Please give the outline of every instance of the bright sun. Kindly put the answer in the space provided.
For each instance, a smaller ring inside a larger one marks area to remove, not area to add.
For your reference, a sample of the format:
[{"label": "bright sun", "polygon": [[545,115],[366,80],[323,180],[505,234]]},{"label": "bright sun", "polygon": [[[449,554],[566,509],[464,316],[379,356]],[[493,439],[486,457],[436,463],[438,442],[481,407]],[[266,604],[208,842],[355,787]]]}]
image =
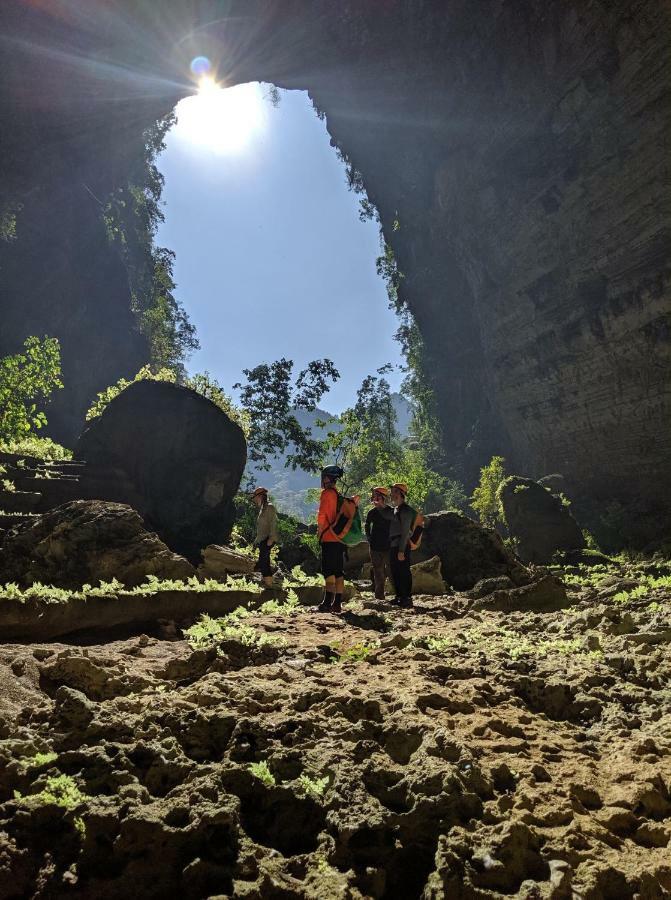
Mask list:
[{"label": "bright sun", "polygon": [[177,118],[176,134],[189,143],[216,153],[228,154],[237,153],[244,149],[256,132],[262,127],[264,119],[264,103],[260,85],[256,83],[247,83],[224,89],[219,86],[211,76],[205,76],[200,80],[198,93],[181,101],[176,108]]}]

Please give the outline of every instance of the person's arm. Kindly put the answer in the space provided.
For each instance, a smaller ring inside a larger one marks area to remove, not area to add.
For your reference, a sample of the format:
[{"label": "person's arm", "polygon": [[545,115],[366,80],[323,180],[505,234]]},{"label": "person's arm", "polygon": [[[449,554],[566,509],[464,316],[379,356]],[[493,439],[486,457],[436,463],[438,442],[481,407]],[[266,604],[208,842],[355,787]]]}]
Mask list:
[{"label": "person's arm", "polygon": [[278,542],[279,538],[277,523],[277,513],[276,509],[272,504],[268,508],[268,535],[267,542],[269,546],[272,546]]},{"label": "person's arm", "polygon": [[365,524],[365,531],[366,537],[370,540],[371,533],[373,521],[373,517],[374,509],[370,509],[366,517]]},{"label": "person's arm", "polygon": [[413,520],[413,515],[410,507],[402,510],[400,514],[401,536],[399,544],[399,555],[405,555],[408,543],[410,538]]},{"label": "person's arm", "polygon": [[267,521],[266,510],[264,507],[259,513],[257,519],[257,530],[255,543],[259,546],[267,540],[268,534],[268,528]]},{"label": "person's arm", "polygon": [[329,488],[322,491],[317,519],[319,540],[321,540],[324,536],[332,527],[335,521],[337,510],[337,494],[335,490]]}]

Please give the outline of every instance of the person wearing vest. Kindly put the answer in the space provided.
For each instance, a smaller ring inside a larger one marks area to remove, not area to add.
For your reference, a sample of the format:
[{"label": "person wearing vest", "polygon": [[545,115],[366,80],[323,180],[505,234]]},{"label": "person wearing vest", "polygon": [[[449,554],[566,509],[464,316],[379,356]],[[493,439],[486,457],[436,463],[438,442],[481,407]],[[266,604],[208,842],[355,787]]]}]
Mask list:
[{"label": "person wearing vest", "polygon": [[386,487],[374,487],[372,493],[373,508],[368,512],[365,523],[365,533],[368,540],[372,572],[373,585],[376,599],[385,600],[385,584],[389,569],[390,537],[390,527],[394,517],[394,512],[387,504],[389,492]]},{"label": "person wearing vest", "polygon": [[390,546],[389,557],[391,574],[396,596],[392,602],[397,604],[403,608],[412,608],[412,587],[411,554],[409,543],[416,514],[415,510],[407,504],[406,499],[408,489],[406,484],[398,483],[391,487],[391,501],[394,508],[394,516],[390,526]]},{"label": "person wearing vest", "polygon": [[344,589],[344,562],[345,546],[340,541],[333,530],[338,516],[338,492],[335,484],[344,474],[340,466],[328,466],[321,471],[321,492],[317,519],[318,533],[321,551],[321,568],[325,583],[323,598],[316,611],[338,614],[342,613],[342,597]]},{"label": "person wearing vest", "polygon": [[255,544],[258,548],[259,554],[257,568],[261,573],[264,586],[270,588],[273,584],[271,560],[270,559],[272,547],[278,542],[277,515],[274,505],[269,502],[267,488],[257,487],[252,495],[252,499],[259,511],[257,519],[257,526]]}]

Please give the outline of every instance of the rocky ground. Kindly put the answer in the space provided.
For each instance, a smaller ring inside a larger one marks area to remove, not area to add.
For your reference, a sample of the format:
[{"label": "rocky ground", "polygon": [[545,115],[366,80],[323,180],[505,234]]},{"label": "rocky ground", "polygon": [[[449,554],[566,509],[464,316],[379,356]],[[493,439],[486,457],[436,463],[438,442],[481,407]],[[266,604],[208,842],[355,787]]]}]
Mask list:
[{"label": "rocky ground", "polygon": [[465,594],[417,598],[415,611],[399,611],[363,592],[340,618],[294,608],[227,619],[223,629],[209,621],[185,637],[168,623],[160,633],[101,643],[6,644],[0,647],[0,897],[148,897],[332,898],[578,898],[582,900],[651,899],[671,896],[671,585],[662,566],[615,571],[597,566],[596,570],[569,569],[567,608],[552,612],[495,611]]}]

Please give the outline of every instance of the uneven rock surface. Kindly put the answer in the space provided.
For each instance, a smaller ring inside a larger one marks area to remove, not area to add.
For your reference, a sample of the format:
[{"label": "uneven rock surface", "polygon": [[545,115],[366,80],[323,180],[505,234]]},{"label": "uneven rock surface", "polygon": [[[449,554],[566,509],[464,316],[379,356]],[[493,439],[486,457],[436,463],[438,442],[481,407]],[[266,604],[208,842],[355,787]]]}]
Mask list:
[{"label": "uneven rock surface", "polygon": [[509,532],[516,542],[517,553],[525,563],[548,564],[556,551],[582,550],[585,546],[585,539],[578,524],[567,507],[560,498],[535,481],[517,476],[512,476],[505,479],[498,491]]},{"label": "uneven rock surface", "polygon": [[236,551],[228,547],[213,544],[203,549],[201,554],[202,562],[198,570],[200,574],[207,578],[216,578],[230,574],[250,574],[254,571],[255,561],[251,556]]},{"label": "uneven rock surface", "polygon": [[[241,629],[210,645],[140,636],[103,645],[0,645],[0,897],[143,897],[348,898],[501,899],[663,900],[671,890],[671,673],[668,587],[650,586],[649,575],[641,570],[591,581],[571,576],[571,607],[546,614],[479,610],[464,596],[417,598],[414,612],[391,609],[363,594],[341,619],[306,611],[285,615],[251,614]],[[639,595],[618,596],[638,585]]]},{"label": "uneven rock surface", "polygon": [[[232,500],[239,486],[246,461],[246,443],[242,429],[212,402],[194,391],[171,383],[148,380],[142,380],[131,385],[108,404],[101,416],[89,423],[78,442],[75,454],[98,471],[100,497],[130,503],[170,547],[197,561],[202,548],[212,543],[222,543],[229,535],[233,519]],[[123,497],[126,482],[131,485],[130,498]]]},{"label": "uneven rock surface", "polygon": [[185,579],[195,574],[195,570],[188,561],[168,548],[155,533],[148,531],[138,513],[126,505],[95,500],[79,500],[66,504],[40,516],[17,524],[7,533],[0,549],[0,583],[14,582],[20,585],[29,585],[38,582],[45,585],[79,588],[83,584],[96,585],[101,581],[110,582],[114,579],[131,586],[138,584],[151,575],[161,578]]}]

